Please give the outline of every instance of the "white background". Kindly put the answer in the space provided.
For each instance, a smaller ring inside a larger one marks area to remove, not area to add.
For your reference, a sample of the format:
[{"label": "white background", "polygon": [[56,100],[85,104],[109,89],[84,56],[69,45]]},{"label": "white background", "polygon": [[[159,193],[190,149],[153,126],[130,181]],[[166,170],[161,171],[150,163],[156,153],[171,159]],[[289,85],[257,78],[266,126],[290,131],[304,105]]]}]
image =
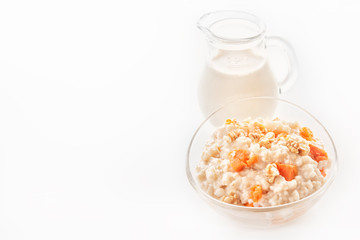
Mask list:
[{"label": "white background", "polygon": [[[355,1],[258,1],[159,1],[81,1],[77,0],[47,1],[2,1],[0,3],[0,239],[192,239],[304,239],[313,235],[321,239],[358,238],[358,216],[360,212],[358,183],[360,166],[359,89],[360,70],[358,57],[360,52],[360,4]],[[282,96],[304,107],[319,118],[329,130],[337,145],[341,167],[336,180],[322,200],[300,219],[283,227],[265,230],[248,229],[213,211],[197,195],[187,181],[185,174],[185,155],[191,136],[204,117],[199,113],[196,91],[198,77],[205,58],[206,41],[196,26],[197,19],[206,12],[225,9],[242,10],[254,13],[266,22],[269,35],[278,35],[290,40],[297,53],[301,74],[293,88]]]}]

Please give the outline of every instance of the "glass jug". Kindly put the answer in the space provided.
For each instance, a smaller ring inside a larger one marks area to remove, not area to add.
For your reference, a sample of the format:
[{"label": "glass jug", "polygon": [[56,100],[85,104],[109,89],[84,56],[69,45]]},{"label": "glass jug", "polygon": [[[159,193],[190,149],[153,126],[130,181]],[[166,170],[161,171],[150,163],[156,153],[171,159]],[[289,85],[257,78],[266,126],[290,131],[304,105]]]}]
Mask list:
[{"label": "glass jug", "polygon": [[[279,93],[285,91],[293,84],[296,79],[297,71],[296,57],[292,48],[286,41],[278,37],[265,37],[265,24],[257,17],[249,13],[238,11],[218,11],[204,14],[198,22],[198,28],[204,33],[208,40],[209,46],[209,55],[201,78],[199,84],[199,101],[201,110],[207,116],[225,104],[240,97],[254,97],[261,96],[278,97]],[[287,64],[283,67],[287,73],[284,79],[279,81],[275,78],[268,60],[268,50],[271,48],[276,48],[282,52]]]}]

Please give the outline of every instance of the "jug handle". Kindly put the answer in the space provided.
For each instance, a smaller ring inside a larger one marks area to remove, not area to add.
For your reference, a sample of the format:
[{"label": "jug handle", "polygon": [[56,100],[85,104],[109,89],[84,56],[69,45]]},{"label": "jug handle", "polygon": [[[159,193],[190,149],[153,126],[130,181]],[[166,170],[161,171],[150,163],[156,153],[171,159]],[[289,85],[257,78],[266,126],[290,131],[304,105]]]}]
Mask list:
[{"label": "jug handle", "polygon": [[298,76],[298,66],[297,59],[295,53],[291,44],[284,39],[280,37],[274,36],[270,36],[266,37],[266,48],[276,48],[281,50],[285,52],[285,55],[287,55],[288,63],[288,70],[284,79],[280,81],[279,82],[279,90],[280,94],[290,89],[290,88],[295,82]]}]

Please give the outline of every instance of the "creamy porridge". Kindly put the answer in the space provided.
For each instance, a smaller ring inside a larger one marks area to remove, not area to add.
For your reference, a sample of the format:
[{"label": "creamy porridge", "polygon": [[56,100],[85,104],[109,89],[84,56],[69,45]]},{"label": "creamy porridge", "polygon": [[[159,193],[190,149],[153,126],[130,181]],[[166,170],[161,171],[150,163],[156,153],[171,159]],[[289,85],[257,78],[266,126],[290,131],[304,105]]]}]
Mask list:
[{"label": "creamy porridge", "polygon": [[197,166],[198,178],[201,188],[213,197],[226,203],[255,207],[262,207],[279,205],[299,200],[317,191],[326,182],[326,172],[329,167],[330,162],[321,140],[315,137],[309,128],[300,126],[297,122],[287,122],[279,119],[269,120],[257,119],[239,122],[234,119],[228,119],[223,126],[215,131],[205,147],[200,161]]}]

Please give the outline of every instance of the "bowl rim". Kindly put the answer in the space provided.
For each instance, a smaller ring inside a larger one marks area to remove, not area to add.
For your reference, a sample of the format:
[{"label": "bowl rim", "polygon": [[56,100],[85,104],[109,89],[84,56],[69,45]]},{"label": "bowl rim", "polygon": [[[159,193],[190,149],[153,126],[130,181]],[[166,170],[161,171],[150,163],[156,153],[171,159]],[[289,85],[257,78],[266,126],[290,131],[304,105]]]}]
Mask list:
[{"label": "bowl rim", "polygon": [[[256,212],[262,212],[273,211],[287,207],[294,206],[311,199],[315,198],[328,189],[328,188],[333,182],[338,171],[339,164],[338,163],[338,156],[335,144],[329,132],[319,120],[312,114],[300,106],[287,100],[275,97],[267,97],[264,96],[260,97],[256,97],[238,98],[225,104],[206,117],[199,126],[196,130],[192,137],[187,150],[186,159],[186,174],[189,182],[196,192],[201,193],[201,195],[207,199],[212,201],[217,204],[221,206],[238,210]],[[270,100],[275,101],[279,101],[290,105],[303,111],[319,124],[328,136],[330,140],[332,147],[334,151],[334,159],[332,159],[332,173],[328,180],[320,188],[313,193],[299,200],[292,202],[284,204],[274,206],[260,207],[249,207],[238,205],[231,204],[223,202],[211,196],[199,187],[190,170],[190,154],[192,147],[193,142],[198,133],[204,124],[215,114],[221,110],[228,105],[238,101],[241,102],[255,100],[257,99]]]}]

